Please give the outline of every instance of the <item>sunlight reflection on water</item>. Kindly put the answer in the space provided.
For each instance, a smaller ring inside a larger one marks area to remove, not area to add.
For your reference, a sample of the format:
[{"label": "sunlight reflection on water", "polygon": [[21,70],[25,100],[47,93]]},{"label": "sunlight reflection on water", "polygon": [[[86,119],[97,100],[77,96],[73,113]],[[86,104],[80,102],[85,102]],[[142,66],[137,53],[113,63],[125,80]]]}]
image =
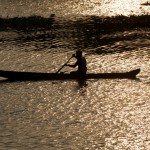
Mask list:
[{"label": "sunlight reflection on water", "polygon": [[146,1],[139,0],[133,1],[135,0],[120,0],[122,1],[114,0],[105,0],[101,1],[97,0],[67,0],[62,1],[58,0],[54,1],[44,0],[46,1],[39,0],[35,1],[31,0],[20,0],[19,3],[16,1],[9,1],[1,2],[0,9],[0,13],[2,17],[10,17],[23,15],[24,16],[39,15],[43,16],[48,17],[53,13],[57,16],[64,16],[70,17],[75,19],[75,16],[88,15],[112,16],[117,15],[126,15],[124,16],[131,15],[135,15],[148,14],[150,13],[149,8],[149,6],[145,7],[147,6],[140,5]]},{"label": "sunlight reflection on water", "polygon": [[[88,65],[88,72],[122,72],[137,68],[142,68],[137,80],[120,79],[106,80],[88,80],[83,84],[79,84],[79,81],[74,80],[68,81],[56,81],[18,82],[0,81],[0,149],[15,149],[19,150],[26,149],[32,149],[39,150],[44,149],[49,150],[62,149],[107,149],[134,149],[149,149],[150,136],[150,100],[149,102],[150,94],[149,77],[150,73],[149,33],[142,31],[125,31],[122,36],[137,34],[137,38],[121,40],[103,45],[92,49],[89,47],[83,51],[87,59]],[[4,40],[4,42],[0,42],[0,51],[1,69],[7,70],[51,72],[55,72],[72,54],[74,49],[74,44],[70,49],[71,43],[68,47],[64,41],[65,48],[62,48],[63,44],[62,39],[45,43],[48,45],[52,42],[57,46],[50,49],[47,47],[43,49],[45,42],[32,40],[24,42],[12,38],[10,41]],[[70,68],[64,68],[63,71],[69,72]],[[8,39],[6,34],[2,33],[4,38]],[[113,36],[121,36],[119,32]],[[37,49],[41,47],[41,50]]]},{"label": "sunlight reflection on water", "polygon": [[[149,99],[149,87],[142,83],[130,80],[101,80],[97,81],[87,81],[88,86],[81,89],[77,88],[77,84],[75,81],[57,82],[35,82],[9,83],[1,85],[2,89],[0,94],[4,95],[1,100],[1,120],[3,140],[1,140],[3,149],[6,143],[10,147],[20,147],[38,149],[42,148],[49,149],[50,147],[56,149],[80,149],[85,148],[90,149],[103,148],[108,149],[113,148],[120,149],[131,148],[135,149],[138,147],[147,149],[149,146]],[[11,138],[15,133],[15,138]]]}]

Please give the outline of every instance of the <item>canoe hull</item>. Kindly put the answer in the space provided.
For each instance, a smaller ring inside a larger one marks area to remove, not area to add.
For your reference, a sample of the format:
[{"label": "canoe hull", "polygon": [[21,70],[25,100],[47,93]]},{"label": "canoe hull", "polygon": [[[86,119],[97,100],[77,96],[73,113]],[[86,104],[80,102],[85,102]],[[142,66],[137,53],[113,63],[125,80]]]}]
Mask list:
[{"label": "canoe hull", "polygon": [[22,72],[12,71],[8,71],[0,70],[0,77],[2,77],[11,80],[61,80],[78,79],[113,79],[117,78],[121,79],[126,78],[131,79],[136,78],[136,76],[140,71],[140,69],[136,69],[128,72],[120,73],[96,73],[98,74],[91,73],[84,75],[86,76],[81,76],[77,74],[70,74],[58,73],[60,74],[54,73],[45,73],[29,72]]}]

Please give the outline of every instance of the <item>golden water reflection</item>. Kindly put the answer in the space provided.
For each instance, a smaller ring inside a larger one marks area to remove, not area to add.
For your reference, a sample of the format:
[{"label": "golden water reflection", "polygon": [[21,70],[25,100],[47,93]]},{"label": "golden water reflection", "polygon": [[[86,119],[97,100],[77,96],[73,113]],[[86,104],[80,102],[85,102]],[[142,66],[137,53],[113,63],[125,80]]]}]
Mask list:
[{"label": "golden water reflection", "polygon": [[[122,36],[136,34],[138,38],[130,38],[125,40],[121,40],[98,47],[94,50],[88,47],[93,53],[89,54],[90,51],[85,51],[88,64],[88,71],[97,73],[102,72],[119,72],[128,71],[132,69],[141,68],[139,80],[116,79],[112,80],[87,80],[87,86],[79,87],[77,81],[59,81],[15,82],[0,82],[0,149],[34,149],[39,150],[43,149],[47,150],[52,149],[52,150],[59,149],[63,150],[70,149],[117,149],[121,150],[128,149],[138,149],[145,150],[149,149],[150,139],[150,100],[150,88],[149,84],[150,78],[150,63],[149,30],[139,31],[129,31],[116,33],[111,37],[123,35]],[[72,53],[72,48],[66,46],[62,48],[60,44],[62,39],[58,40],[54,39],[57,46],[52,49],[48,47],[43,49],[43,45],[52,44],[39,41],[30,41],[22,43],[18,41],[13,40],[18,35],[7,32],[8,34],[4,33],[0,36],[4,39],[10,39],[10,34],[12,41],[0,42],[0,50],[1,70],[18,70],[48,72],[53,72],[59,69],[61,64],[68,60]],[[103,50],[110,53],[98,54],[98,50]],[[38,42],[41,52],[34,49]],[[83,37],[78,37],[78,39]]]},{"label": "golden water reflection", "polygon": [[20,0],[19,3],[16,1],[6,1],[0,4],[0,17],[7,17],[22,16],[41,15],[39,16],[49,17],[51,13],[52,14],[56,14],[56,16],[70,17],[75,19],[77,17],[83,15],[85,16],[88,15],[111,16],[120,15],[126,15],[124,16],[133,15],[150,14],[150,10],[149,6],[140,5],[146,2],[143,0],[92,0],[66,0],[62,1],[58,0],[53,1],[45,0],[46,1],[38,0],[37,1],[31,0]]},{"label": "golden water reflection", "polygon": [[[142,83],[135,80],[128,80],[110,80],[88,81],[88,85],[83,94],[80,89],[75,88],[77,84],[75,81],[57,82],[31,82],[13,83],[15,84],[8,83],[9,86],[5,85],[2,85],[2,89],[6,88],[9,95],[2,96],[2,105],[5,109],[2,114],[3,125],[7,124],[5,131],[0,131],[4,134],[5,143],[9,142],[9,146],[13,146],[14,143],[19,146],[20,145],[27,149],[36,147],[38,149],[42,148],[47,149],[51,148],[56,149],[101,149],[99,148],[111,149],[142,148],[149,149],[149,95],[149,87]],[[14,131],[15,132],[15,138],[11,138],[13,142],[6,141],[14,135],[10,132]],[[18,91],[13,87],[13,86],[17,87]],[[3,94],[4,89],[1,94]],[[3,139],[2,143],[4,143]]]},{"label": "golden water reflection", "polygon": [[[149,13],[150,11],[148,11],[146,7],[141,7],[141,1],[139,0],[133,1],[135,0],[119,0],[121,1],[115,0],[111,0],[103,1],[98,3],[97,1],[97,3],[93,0],[92,0],[88,3],[89,5],[88,9],[84,10],[83,11],[83,15],[90,15],[88,14],[93,15],[108,16],[123,15],[127,16],[132,15],[139,15],[145,13]],[[82,6],[80,9],[82,10]]]}]

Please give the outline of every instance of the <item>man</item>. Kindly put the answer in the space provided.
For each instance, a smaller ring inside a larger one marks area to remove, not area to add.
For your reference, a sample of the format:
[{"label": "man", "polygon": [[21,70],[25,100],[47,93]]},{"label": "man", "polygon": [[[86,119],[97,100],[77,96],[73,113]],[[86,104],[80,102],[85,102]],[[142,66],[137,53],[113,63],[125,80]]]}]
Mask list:
[{"label": "man", "polygon": [[86,60],[82,55],[82,51],[78,50],[80,51],[76,51],[76,54],[73,54],[73,58],[74,56],[77,60],[76,63],[72,65],[71,64],[67,64],[65,65],[71,67],[76,68],[74,67],[78,66],[78,68],[76,72],[70,72],[72,73],[76,73],[82,76],[86,75],[87,69],[87,65]]}]

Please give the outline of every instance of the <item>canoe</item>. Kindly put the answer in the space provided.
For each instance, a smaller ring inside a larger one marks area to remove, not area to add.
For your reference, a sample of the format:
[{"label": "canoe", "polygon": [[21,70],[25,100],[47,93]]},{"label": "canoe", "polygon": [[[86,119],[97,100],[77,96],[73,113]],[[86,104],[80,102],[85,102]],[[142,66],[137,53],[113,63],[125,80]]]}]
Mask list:
[{"label": "canoe", "polygon": [[12,71],[8,71],[0,70],[0,77],[6,78],[6,79],[15,81],[26,80],[30,80],[34,81],[39,80],[61,80],[78,79],[85,79],[83,80],[90,79],[116,79],[114,78],[123,79],[132,79],[136,78],[137,75],[140,71],[140,69],[135,69],[137,70],[132,70],[128,72],[118,73],[89,73],[84,76],[83,76],[76,74],[56,73],[49,73],[31,72],[26,72]]},{"label": "canoe", "polygon": [[140,5],[150,6],[150,3],[148,2],[144,3],[143,3]]}]

